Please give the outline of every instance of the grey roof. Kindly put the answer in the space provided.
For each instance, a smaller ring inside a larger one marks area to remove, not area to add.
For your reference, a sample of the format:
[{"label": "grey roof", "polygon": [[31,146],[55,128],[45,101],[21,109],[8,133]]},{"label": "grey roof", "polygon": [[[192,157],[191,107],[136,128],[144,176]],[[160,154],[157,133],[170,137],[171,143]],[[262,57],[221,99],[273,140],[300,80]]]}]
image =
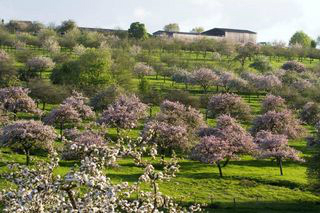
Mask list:
[{"label": "grey roof", "polygon": [[212,29],[211,29],[207,31],[200,33],[203,34],[211,34],[209,33],[217,31],[228,32],[244,33],[254,34],[258,34],[257,33],[252,31],[246,30],[237,29],[221,28],[214,28]]},{"label": "grey roof", "polygon": [[153,35],[164,34],[170,35],[175,34],[179,34],[194,35],[200,35],[200,33],[185,32],[170,31],[166,31],[160,30],[155,32],[154,31]]},{"label": "grey roof", "polygon": [[103,32],[110,33],[123,32],[127,32],[127,30],[109,29],[99,28],[83,27],[79,27],[80,30],[90,31]]}]

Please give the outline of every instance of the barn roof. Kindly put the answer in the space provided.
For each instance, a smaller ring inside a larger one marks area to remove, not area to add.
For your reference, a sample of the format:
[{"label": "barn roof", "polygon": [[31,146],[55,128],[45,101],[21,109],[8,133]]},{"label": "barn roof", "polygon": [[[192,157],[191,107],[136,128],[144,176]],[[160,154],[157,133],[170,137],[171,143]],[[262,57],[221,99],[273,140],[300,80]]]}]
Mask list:
[{"label": "barn roof", "polygon": [[113,29],[97,28],[83,27],[79,27],[80,30],[90,31],[101,32],[110,33],[123,32],[127,32],[127,30]]},{"label": "barn roof", "polygon": [[200,33],[203,34],[208,35],[215,34],[217,32],[229,32],[242,33],[257,34],[257,33],[252,31],[246,30],[237,29],[223,28],[213,28],[213,29]]},{"label": "barn roof", "polygon": [[153,35],[164,34],[170,35],[173,34],[178,34],[193,35],[200,35],[200,33],[185,32],[170,31],[167,31],[159,30],[155,32],[154,31]]}]

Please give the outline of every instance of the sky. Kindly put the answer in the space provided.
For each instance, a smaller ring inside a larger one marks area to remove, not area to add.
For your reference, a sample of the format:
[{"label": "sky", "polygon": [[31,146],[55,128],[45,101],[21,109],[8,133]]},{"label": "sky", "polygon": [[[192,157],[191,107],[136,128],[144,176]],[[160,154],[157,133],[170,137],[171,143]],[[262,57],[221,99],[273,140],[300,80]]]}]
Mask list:
[{"label": "sky", "polygon": [[163,28],[163,26],[169,23],[178,23],[181,31],[189,32],[192,28],[200,26],[207,30],[217,27],[243,29],[254,31],[258,33],[258,41],[283,41],[288,42],[291,36],[298,30],[302,30],[315,39],[320,35],[320,0],[0,0],[0,19],[7,21],[12,19],[19,20],[24,20],[39,21],[46,24],[54,24],[58,25],[64,20],[72,19],[77,22],[78,26],[87,27],[115,28],[128,29],[131,23],[137,21],[142,22],[146,25],[148,32],[152,33]]}]

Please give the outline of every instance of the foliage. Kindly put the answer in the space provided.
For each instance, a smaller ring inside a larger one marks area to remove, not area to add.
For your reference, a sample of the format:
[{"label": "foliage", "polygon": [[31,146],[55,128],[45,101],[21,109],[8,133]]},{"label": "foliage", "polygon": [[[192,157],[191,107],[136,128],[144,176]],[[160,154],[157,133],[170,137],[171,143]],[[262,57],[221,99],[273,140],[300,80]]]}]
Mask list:
[{"label": "foliage", "polygon": [[298,44],[305,48],[307,48],[311,47],[311,43],[312,39],[305,33],[303,31],[300,31],[296,32],[290,39],[289,45],[290,43],[290,45],[294,45]]},{"label": "foliage", "polygon": [[272,69],[271,63],[270,63],[268,58],[264,56],[259,56],[254,59],[253,63],[250,64],[250,68],[251,67],[263,73],[269,71],[273,70]]},{"label": "foliage", "polygon": [[164,31],[171,32],[179,32],[180,30],[180,28],[178,24],[176,23],[172,23],[165,25],[163,29]]},{"label": "foliage", "polygon": [[17,74],[15,66],[15,62],[14,58],[9,55],[6,51],[2,50],[0,50],[0,88],[13,86],[17,86],[17,85],[19,82],[17,78]]},{"label": "foliage", "polygon": [[191,32],[196,33],[201,33],[205,31],[203,27],[194,27],[191,31]]},{"label": "foliage", "polygon": [[100,88],[104,87],[108,83],[112,82],[112,77],[110,72],[111,64],[111,58],[110,51],[106,49],[88,49],[84,54],[80,55],[78,59],[66,62],[60,67],[55,68],[52,73],[51,78],[53,83],[65,85],[72,85],[88,93],[92,93]]},{"label": "foliage", "polygon": [[135,22],[131,24],[129,30],[128,29],[128,34],[130,38],[141,39],[146,39],[148,37],[146,29],[144,24],[139,22]]},{"label": "foliage", "polygon": [[111,85],[105,89],[99,92],[94,96],[90,99],[90,104],[95,110],[102,111],[105,109],[107,109],[108,105],[112,104],[119,96],[125,93],[125,92],[122,88],[118,86],[113,84],[114,85]]},{"label": "foliage", "polygon": [[273,133],[274,134],[281,134],[285,135],[289,138],[293,139],[298,138],[303,136],[305,132],[305,130],[301,125],[299,120],[295,118],[291,111],[287,110],[280,111],[282,112],[269,111],[262,115],[258,116],[257,117],[253,122],[251,132],[255,135],[262,130],[269,131]]},{"label": "foliage", "polygon": [[208,108],[209,114],[214,117],[218,117],[219,115],[226,114],[238,119],[248,121],[251,117],[251,112],[250,108],[244,101],[240,96],[233,94],[226,93],[224,94],[219,94],[212,96],[210,100],[209,99]]}]

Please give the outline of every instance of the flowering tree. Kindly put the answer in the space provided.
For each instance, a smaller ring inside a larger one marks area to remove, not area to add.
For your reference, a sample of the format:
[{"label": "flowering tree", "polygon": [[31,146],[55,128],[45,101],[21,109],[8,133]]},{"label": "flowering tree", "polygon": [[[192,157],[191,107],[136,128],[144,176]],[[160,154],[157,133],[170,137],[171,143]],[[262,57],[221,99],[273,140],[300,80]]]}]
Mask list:
[{"label": "flowering tree", "polygon": [[194,83],[199,85],[204,89],[202,90],[206,93],[209,87],[215,84],[218,79],[219,79],[217,75],[211,70],[206,68],[203,68],[196,70],[192,72],[192,79]]},{"label": "flowering tree", "polygon": [[210,100],[209,99],[208,108],[209,114],[210,114],[214,117],[216,117],[223,114],[227,114],[235,118],[243,120],[249,120],[251,117],[251,111],[250,107],[246,104],[240,96],[233,94],[225,93],[227,94],[219,94],[212,96]]},{"label": "flowering tree", "polygon": [[95,114],[92,110],[91,107],[86,104],[89,100],[88,98],[84,97],[82,93],[79,93],[75,91],[73,91],[71,96],[65,99],[62,104],[67,105],[69,105],[75,109],[79,114],[81,119],[86,119],[93,118]]},{"label": "flowering tree", "polygon": [[183,151],[189,151],[197,140],[195,130],[200,128],[200,127],[204,126],[204,121],[203,117],[199,111],[191,107],[187,107],[182,104],[178,102],[173,102],[166,100],[160,105],[160,111],[154,119],[150,121],[146,124],[142,134],[142,138],[146,138],[152,135],[151,143],[159,145],[158,146],[162,153],[166,151],[172,152],[175,148]]},{"label": "flowering tree", "polygon": [[302,121],[303,121],[310,125],[314,125],[318,122],[320,121],[320,108],[319,104],[318,104],[314,102],[307,102],[303,107],[300,113],[300,117]]},{"label": "flowering tree", "polygon": [[256,82],[256,86],[259,90],[270,91],[281,87],[282,86],[282,82],[281,81],[277,76],[273,75],[267,75],[263,76],[259,76]]},{"label": "flowering tree", "polygon": [[270,111],[262,115],[257,117],[253,122],[253,126],[251,130],[251,131],[255,136],[259,131],[263,130],[272,132],[274,134],[281,134],[285,135],[289,138],[293,139],[298,138],[304,135],[305,131],[303,127],[301,125],[299,120],[295,118],[291,111],[287,110],[285,110],[280,112]]},{"label": "flowering tree", "polygon": [[222,171],[222,167],[221,162],[227,158],[231,158],[232,157],[232,153],[230,152],[229,145],[226,141],[218,137],[212,136],[206,136],[201,139],[199,144],[195,146],[192,155],[193,158],[198,160],[204,163],[213,164],[215,163],[218,166],[219,170],[220,177],[223,177]]},{"label": "flowering tree", "polygon": [[190,72],[187,71],[182,69],[179,69],[175,71],[172,76],[172,80],[177,83],[183,83],[185,84],[185,88],[186,90],[188,89],[188,85],[191,81],[192,77],[190,73]]},{"label": "flowering tree", "polygon": [[149,75],[153,72],[153,68],[147,65],[142,63],[139,63],[135,65],[134,70],[133,70],[135,75],[140,79],[142,79],[145,77],[143,76]]},{"label": "flowering tree", "polygon": [[55,131],[52,127],[44,125],[42,122],[38,121],[31,120],[29,121],[18,121],[12,124],[6,125],[8,126],[3,127],[2,132],[0,138],[1,144],[2,146],[17,147],[21,148],[24,150],[26,157],[26,164],[29,165],[30,159],[29,160],[30,152],[31,148],[42,148],[52,152],[53,148],[53,143],[56,137]]},{"label": "flowering tree", "polygon": [[98,123],[103,124],[107,124],[113,126],[117,128],[117,132],[119,133],[119,128],[128,129],[134,128],[137,124],[138,120],[143,118],[146,116],[146,112],[147,106],[139,100],[139,98],[134,95],[130,95],[132,96],[121,96],[112,104],[105,110],[103,112],[101,117],[98,121]]},{"label": "flowering tree", "polygon": [[[136,183],[130,184],[124,182],[114,185],[106,175],[103,169],[106,161],[112,162],[115,158],[102,158],[105,154],[104,149],[97,149],[91,155],[82,160],[80,166],[76,169],[71,169],[65,176],[57,176],[53,174],[54,169],[58,166],[59,159],[55,153],[51,157],[49,163],[43,163],[34,168],[27,168],[17,165],[10,166],[10,173],[5,175],[6,179],[17,184],[17,189],[11,189],[1,192],[0,195],[4,204],[4,211],[11,212],[17,212],[21,211],[32,212],[38,212],[39,210],[45,212],[88,212],[92,211],[99,212],[158,212],[162,211],[171,212],[184,212],[184,209],[177,204],[169,197],[162,194],[159,190],[158,182],[170,180],[178,171],[179,167],[175,156],[169,160],[164,160],[156,157],[157,153],[153,151],[146,153],[140,153],[140,155],[151,156],[153,161],[146,162],[144,172]],[[121,157],[128,156],[128,150],[122,152],[117,147],[113,157]],[[142,190],[141,183],[149,183],[152,190],[148,191]],[[201,210],[199,205],[189,207],[189,212],[195,212]],[[153,162],[159,163],[164,169],[160,171],[155,169]],[[138,199],[133,199],[134,195],[138,195]],[[143,146],[145,150],[155,150],[153,149],[148,149]],[[83,191],[84,187],[87,190]]]},{"label": "flowering tree", "polygon": [[112,85],[110,86],[104,90],[101,91],[94,96],[90,99],[90,104],[94,109],[95,110],[101,111],[107,109],[108,105],[112,104],[115,100],[123,94],[126,92],[120,87],[116,85]]},{"label": "flowering tree", "polygon": [[48,69],[52,69],[55,65],[51,58],[46,57],[42,56],[37,56],[32,58],[27,61],[26,65],[29,70],[29,71],[33,72],[40,73],[40,78],[42,78],[42,72]]},{"label": "flowering tree", "polygon": [[11,88],[6,88],[0,89],[0,98],[2,101],[3,106],[6,111],[11,112],[14,114],[14,120],[16,120],[17,113],[20,112],[27,112],[36,114],[40,115],[42,113],[37,107],[34,101],[28,96],[29,90],[25,88],[19,87],[9,87]]},{"label": "flowering tree", "polygon": [[[202,138],[200,144],[196,145],[192,152],[192,158],[200,161],[206,163],[210,163],[215,162],[219,169],[220,175],[222,178],[222,174],[221,167],[227,166],[229,160],[233,158],[237,158],[241,155],[246,154],[251,154],[256,147],[253,143],[253,140],[250,134],[244,129],[231,117],[227,115],[221,115],[217,120],[217,124],[215,128],[205,128],[201,129],[199,133]],[[206,159],[216,159],[212,161],[206,161]],[[213,146],[211,151],[210,146]],[[223,164],[220,163],[225,160]]]},{"label": "flowering tree", "polygon": [[304,161],[298,156],[299,152],[289,146],[287,137],[284,135],[273,134],[272,132],[266,131],[261,131],[259,132],[258,132],[254,140],[258,147],[258,157],[263,159],[268,158],[272,158],[276,159],[280,169],[280,174],[282,177],[283,173],[282,166],[282,161],[286,159],[290,159],[296,161]]},{"label": "flowering tree", "polygon": [[61,48],[59,44],[54,37],[50,37],[46,39],[45,39],[42,44],[42,48],[50,52],[51,53],[59,53]]},{"label": "flowering tree", "polygon": [[282,97],[278,96],[276,96],[269,94],[264,99],[262,103],[262,112],[274,111],[278,112],[279,111],[285,110],[287,107],[285,103],[285,101]]},{"label": "flowering tree", "polygon": [[67,160],[76,160],[83,159],[87,156],[91,154],[91,153],[95,148],[99,148],[106,145],[103,135],[102,135],[91,130],[87,130],[83,132],[81,132],[78,130],[74,128],[75,129],[66,130],[64,134],[65,138],[67,138],[67,142],[65,142],[65,145],[63,150],[62,157]]},{"label": "flowering tree", "polygon": [[286,63],[282,65],[282,69],[287,70],[300,72],[299,73],[305,72],[307,70],[306,67],[302,64],[296,61],[290,61],[286,62]]},{"label": "flowering tree", "polygon": [[47,124],[53,125],[54,124],[59,124],[60,132],[60,139],[62,142],[63,132],[63,131],[65,124],[79,122],[81,121],[81,117],[77,110],[72,107],[71,105],[67,104],[61,104],[59,107],[53,110],[44,118],[44,122]]}]

